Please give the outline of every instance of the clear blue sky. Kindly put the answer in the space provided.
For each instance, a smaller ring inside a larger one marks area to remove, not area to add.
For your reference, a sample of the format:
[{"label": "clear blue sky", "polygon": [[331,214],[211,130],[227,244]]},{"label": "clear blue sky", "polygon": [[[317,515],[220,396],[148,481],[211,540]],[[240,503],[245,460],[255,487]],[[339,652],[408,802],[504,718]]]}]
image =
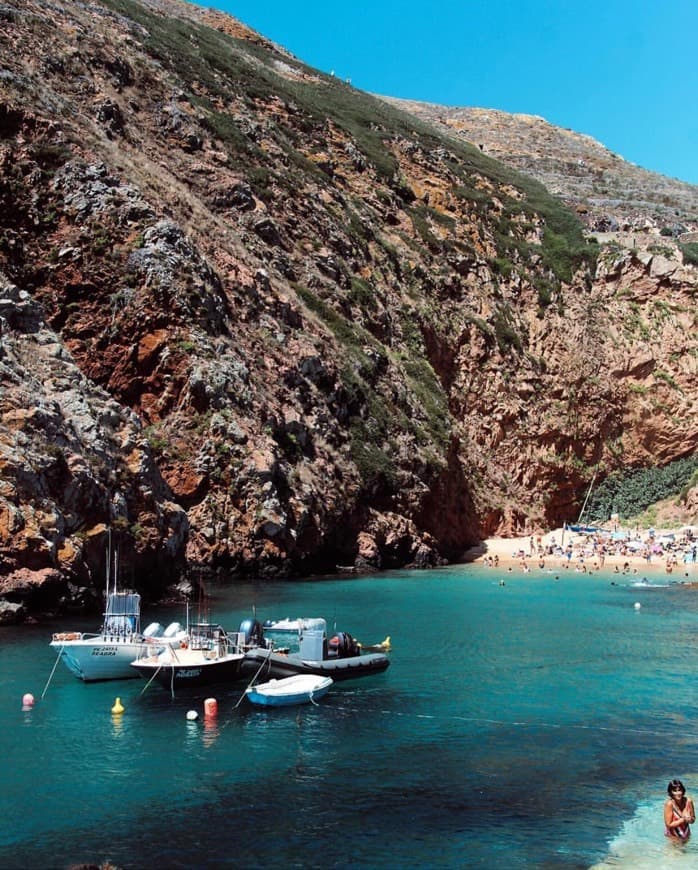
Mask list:
[{"label": "clear blue sky", "polygon": [[200,4],[226,11],[312,66],[350,80],[355,87],[375,93],[454,106],[473,106],[539,115],[555,125],[590,135],[631,163],[698,185],[698,0],[456,0],[434,1],[354,0],[306,0],[302,3],[274,0],[199,0]]}]

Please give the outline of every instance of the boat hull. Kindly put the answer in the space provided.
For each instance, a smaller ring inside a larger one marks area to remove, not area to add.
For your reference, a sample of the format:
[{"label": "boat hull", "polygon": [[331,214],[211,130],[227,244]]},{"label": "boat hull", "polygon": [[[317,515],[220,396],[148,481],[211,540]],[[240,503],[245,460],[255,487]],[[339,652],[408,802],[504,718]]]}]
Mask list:
[{"label": "boat hull", "polygon": [[380,674],[390,666],[390,660],[386,655],[379,653],[341,658],[333,658],[322,660],[305,660],[296,655],[284,655],[261,649],[254,649],[247,652],[242,667],[242,674],[247,677],[257,675],[262,678],[279,679],[299,674],[307,674],[330,677],[336,682]]},{"label": "boat hull", "polygon": [[85,682],[126,679],[138,676],[129,665],[132,661],[142,655],[147,646],[143,641],[134,642],[122,639],[111,640],[107,637],[69,640],[52,640],[49,645],[57,651],[61,659],[75,677]]},{"label": "boat hull", "polygon": [[296,675],[278,680],[274,679],[268,682],[249,687],[246,691],[246,696],[250,702],[257,705],[273,707],[293,706],[315,702],[324,696],[332,685],[334,681],[329,677],[317,677],[313,675]]},{"label": "boat hull", "polygon": [[153,680],[166,689],[186,688],[213,684],[234,682],[241,678],[241,664],[245,656],[240,653],[211,660],[201,657],[184,657],[180,662],[164,662],[156,657],[145,659],[137,659],[130,663],[135,676],[139,675],[147,680]]}]

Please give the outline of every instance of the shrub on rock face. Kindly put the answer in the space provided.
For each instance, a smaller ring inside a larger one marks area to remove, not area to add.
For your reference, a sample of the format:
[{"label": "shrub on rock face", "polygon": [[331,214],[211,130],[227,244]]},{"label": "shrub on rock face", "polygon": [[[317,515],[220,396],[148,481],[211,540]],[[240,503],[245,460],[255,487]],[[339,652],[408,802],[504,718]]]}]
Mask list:
[{"label": "shrub on rock face", "polygon": [[698,266],[698,242],[692,242],[688,243],[682,244],[679,247],[683,255],[684,262],[685,264]]}]

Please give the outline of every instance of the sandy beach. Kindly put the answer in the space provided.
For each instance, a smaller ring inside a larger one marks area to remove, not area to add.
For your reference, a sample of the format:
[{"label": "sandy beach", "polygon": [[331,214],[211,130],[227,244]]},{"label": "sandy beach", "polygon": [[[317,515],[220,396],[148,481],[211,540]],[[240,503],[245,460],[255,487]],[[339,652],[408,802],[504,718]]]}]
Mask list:
[{"label": "sandy beach", "polygon": [[601,571],[635,576],[639,578],[659,575],[670,576],[676,580],[698,584],[698,566],[696,552],[698,529],[690,527],[693,531],[686,534],[684,528],[674,529],[638,530],[627,530],[628,539],[613,538],[613,533],[607,530],[597,535],[580,534],[561,528],[544,533],[515,538],[489,538],[467,553],[468,561],[510,572],[569,571],[592,574]]}]

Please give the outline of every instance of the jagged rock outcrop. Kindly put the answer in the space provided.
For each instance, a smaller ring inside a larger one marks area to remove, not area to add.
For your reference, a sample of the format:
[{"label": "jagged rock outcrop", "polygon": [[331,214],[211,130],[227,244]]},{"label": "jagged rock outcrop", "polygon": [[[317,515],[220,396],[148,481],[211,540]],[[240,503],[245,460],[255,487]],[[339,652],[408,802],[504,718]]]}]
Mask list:
[{"label": "jagged rock outcrop", "polygon": [[[155,597],[185,570],[205,566],[225,575],[287,576],[353,565],[360,569],[433,565],[456,558],[487,533],[507,534],[559,522],[573,515],[592,471],[667,461],[696,452],[696,268],[685,264],[675,240],[663,243],[661,218],[589,242],[576,216],[537,183],[409,115],[316,71],[223,14],[172,0],[97,0],[88,5],[59,0],[4,0],[0,38],[0,246],[2,339],[0,365],[0,590],[11,611],[54,608],[102,583],[107,528],[117,535],[128,578]],[[642,237],[626,246],[623,231]]]},{"label": "jagged rock outcrop", "polygon": [[108,527],[118,537],[124,574],[137,570],[152,573],[151,592],[157,596],[182,568],[188,529],[186,513],[173,499],[157,468],[137,415],[116,402],[82,373],[57,334],[47,327],[40,304],[0,274],[0,384],[0,590],[15,612],[18,605],[44,609],[59,606],[66,595],[66,584],[87,588],[103,582]]}]

